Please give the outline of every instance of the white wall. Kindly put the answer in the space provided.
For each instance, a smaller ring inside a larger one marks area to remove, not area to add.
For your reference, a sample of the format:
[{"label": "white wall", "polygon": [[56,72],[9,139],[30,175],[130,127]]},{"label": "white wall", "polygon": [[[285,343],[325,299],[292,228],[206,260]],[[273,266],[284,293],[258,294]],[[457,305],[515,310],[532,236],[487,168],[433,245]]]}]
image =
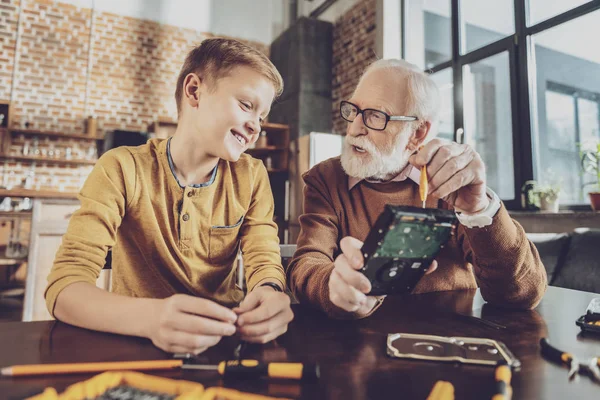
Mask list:
[{"label": "white wall", "polygon": [[80,7],[93,8],[99,11],[108,12],[131,17],[150,20],[165,24],[206,32],[260,42],[268,45],[280,33],[283,25],[287,26],[284,9],[287,4],[287,0],[118,0],[60,0],[61,2],[73,4]]},{"label": "white wall", "polygon": [[[345,13],[360,0],[338,0],[327,8],[318,18],[318,19],[334,23],[335,21]],[[304,16],[308,17],[310,13],[320,6],[325,0],[313,0],[309,1],[305,0],[298,0],[298,17]]]}]

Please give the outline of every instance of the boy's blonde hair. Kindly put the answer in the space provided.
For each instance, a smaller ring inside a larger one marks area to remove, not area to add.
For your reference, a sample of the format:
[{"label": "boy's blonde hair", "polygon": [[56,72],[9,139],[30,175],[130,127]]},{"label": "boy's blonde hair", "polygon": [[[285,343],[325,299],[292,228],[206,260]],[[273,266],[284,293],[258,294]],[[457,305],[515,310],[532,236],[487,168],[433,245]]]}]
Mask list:
[{"label": "boy's blonde hair", "polygon": [[181,116],[181,102],[183,94],[183,87],[186,76],[191,73],[195,73],[201,75],[203,79],[207,79],[210,85],[216,84],[217,80],[224,77],[234,68],[238,66],[247,66],[259,72],[272,82],[275,89],[275,98],[282,94],[283,88],[283,80],[280,74],[270,60],[261,52],[245,44],[233,39],[221,38],[204,39],[201,44],[189,52],[179,74],[175,93],[178,115]]}]

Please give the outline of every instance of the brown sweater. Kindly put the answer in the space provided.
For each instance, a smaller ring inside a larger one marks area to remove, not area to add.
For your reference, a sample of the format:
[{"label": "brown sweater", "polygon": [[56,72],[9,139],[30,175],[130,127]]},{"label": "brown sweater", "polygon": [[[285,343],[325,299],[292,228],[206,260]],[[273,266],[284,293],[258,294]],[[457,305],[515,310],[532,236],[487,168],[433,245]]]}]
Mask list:
[{"label": "brown sweater", "polygon": [[[301,227],[297,251],[287,270],[288,284],[298,300],[316,306],[332,316],[349,316],[329,301],[328,281],[336,258],[340,253],[339,242],[344,236],[352,236],[364,241],[369,231],[386,204],[421,206],[418,185],[411,180],[383,183],[372,183],[362,181],[350,189],[348,179],[338,157],[320,163],[304,174],[304,213],[299,220]],[[522,227],[510,217],[503,205],[494,218],[492,225],[482,228],[469,228],[459,225],[458,232],[437,256],[438,268],[434,273],[424,276],[414,289],[414,293],[480,288],[485,301],[499,305],[520,308],[532,308],[539,303],[546,289],[546,274],[535,246],[528,240]],[[435,208],[439,207],[437,199],[429,198],[426,207]]]}]

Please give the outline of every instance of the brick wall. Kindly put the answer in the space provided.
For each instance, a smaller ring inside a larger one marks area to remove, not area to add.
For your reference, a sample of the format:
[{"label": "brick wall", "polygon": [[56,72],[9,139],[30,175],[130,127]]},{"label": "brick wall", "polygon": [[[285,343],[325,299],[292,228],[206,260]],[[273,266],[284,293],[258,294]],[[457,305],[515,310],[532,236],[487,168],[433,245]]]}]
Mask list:
[{"label": "brick wall", "polygon": [[0,101],[8,101],[10,97],[14,64],[19,8],[20,0],[0,0]]},{"label": "brick wall", "polygon": [[64,4],[55,4],[49,1],[22,1],[23,12],[19,25],[21,31],[16,66],[16,74],[13,83],[13,101],[11,105],[11,118],[13,127],[23,127],[23,123],[28,122],[36,129],[42,130],[61,131],[68,133],[82,132],[85,113],[86,74],[88,60],[91,14],[91,10]]},{"label": "brick wall", "polygon": [[[99,135],[114,129],[145,131],[150,123],[160,117],[176,118],[176,105],[173,97],[178,72],[188,51],[212,34],[83,8],[51,0],[0,0],[0,102],[11,100],[11,127],[33,129],[66,133],[83,133],[88,115],[96,115]],[[35,168],[35,177],[40,180],[42,188],[57,189],[55,183],[67,191],[75,191],[89,171],[90,166],[70,167],[38,162]],[[7,162],[0,166],[1,176],[10,171],[15,182],[22,181],[31,169],[31,163],[25,161],[21,163]],[[73,146],[66,140],[40,140],[39,148],[47,153],[53,148]],[[259,43],[244,41],[267,54],[269,47]],[[23,147],[13,146],[9,149],[10,154],[23,154]],[[45,178],[58,173],[59,180]],[[16,38],[20,28],[19,44]],[[19,22],[20,7],[23,11]]]},{"label": "brick wall", "polygon": [[332,106],[333,132],[339,134],[345,134],[347,124],[339,115],[339,102],[350,97],[364,69],[377,58],[374,51],[375,47],[376,8],[377,0],[364,0],[359,2],[336,21],[333,33],[333,59]]}]

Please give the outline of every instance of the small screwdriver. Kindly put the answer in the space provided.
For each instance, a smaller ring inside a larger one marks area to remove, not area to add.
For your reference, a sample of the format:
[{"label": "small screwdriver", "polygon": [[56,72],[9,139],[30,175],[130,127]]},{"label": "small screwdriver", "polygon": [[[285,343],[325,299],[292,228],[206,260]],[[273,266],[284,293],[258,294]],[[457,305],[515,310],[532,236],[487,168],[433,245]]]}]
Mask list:
[{"label": "small screwdriver", "polygon": [[[426,208],[426,201],[428,194],[428,187],[427,170],[426,165],[423,165],[421,169],[421,173],[419,185],[419,190],[420,198],[422,202],[422,208]],[[424,146],[420,146],[418,150],[420,151]]]},{"label": "small screwdriver", "polygon": [[308,380],[317,380],[320,376],[320,369],[318,364],[288,363],[260,363],[256,360],[230,360],[221,362],[217,365],[195,364],[182,364],[181,369],[210,370],[216,370],[225,378],[256,378],[265,377],[285,379]]},{"label": "small screwdriver", "polygon": [[455,396],[454,395],[454,387],[451,382],[443,381],[437,381],[427,399],[428,400],[454,400]]}]

